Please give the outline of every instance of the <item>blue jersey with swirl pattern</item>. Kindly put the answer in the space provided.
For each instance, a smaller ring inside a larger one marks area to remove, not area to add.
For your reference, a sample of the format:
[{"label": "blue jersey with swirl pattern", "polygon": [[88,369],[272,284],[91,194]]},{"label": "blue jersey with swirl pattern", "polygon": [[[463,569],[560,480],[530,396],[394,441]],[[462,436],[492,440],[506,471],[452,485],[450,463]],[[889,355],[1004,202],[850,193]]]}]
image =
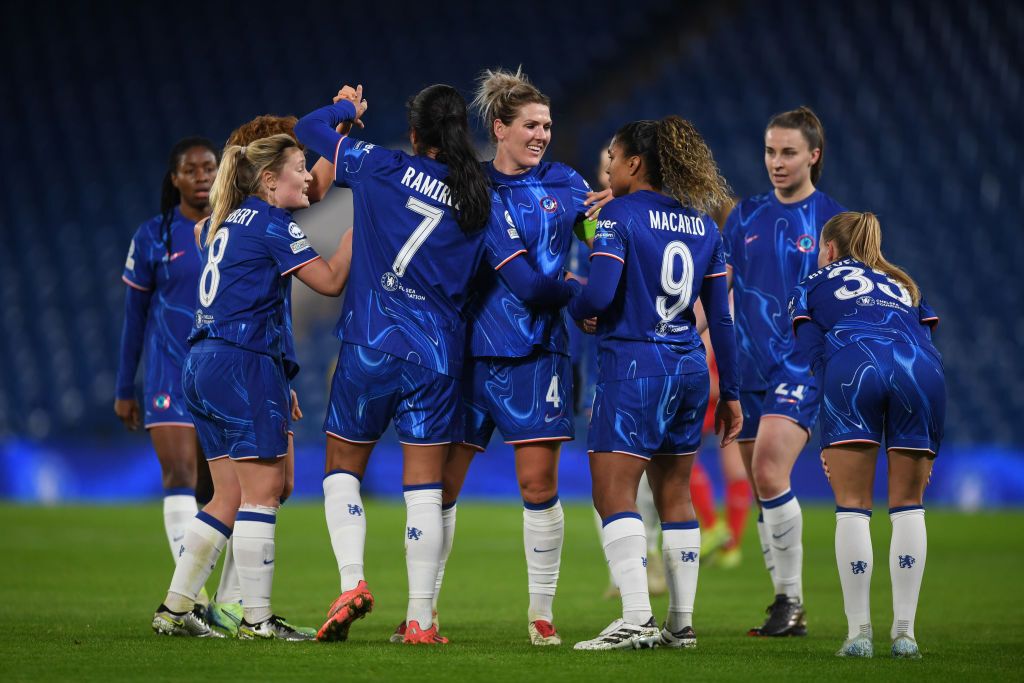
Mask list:
[{"label": "blue jersey with swirl pattern", "polygon": [[656,192],[644,190],[616,198],[602,209],[594,241],[592,259],[599,256],[613,258],[623,263],[623,272],[611,304],[598,318],[600,381],[708,372],[703,342],[696,330],[693,306],[707,279],[726,276],[721,236],[712,218],[694,209],[682,206],[676,199]]},{"label": "blue jersey with swirl pattern", "polygon": [[[196,285],[201,267],[200,254],[195,242],[193,223],[182,215],[178,207],[174,207],[168,229],[171,244],[166,243],[162,234],[163,217],[159,215],[143,223],[133,236],[122,277],[126,284],[137,290],[152,293],[145,323],[144,338],[146,365],[146,387],[167,384],[157,376],[164,373],[180,375],[180,368],[188,349],[187,342],[196,308]],[[138,358],[137,354],[123,353],[118,376],[118,395],[124,397],[131,395]],[[143,337],[143,329],[129,331],[132,336]]]},{"label": "blue jersey with swirl pattern", "polygon": [[496,266],[523,250],[515,225],[496,195],[492,194],[492,215],[485,228],[467,233],[459,226],[451,210],[451,193],[444,181],[449,175],[446,164],[426,156],[415,156],[345,137],[338,142],[336,161],[336,184],[352,188],[354,204],[353,260],[344,305],[336,333],[345,342],[383,351],[450,377],[460,377],[466,345],[466,325],[463,311],[469,295],[469,284],[484,259]]},{"label": "blue jersey with swirl pattern", "polygon": [[205,339],[218,339],[252,351],[283,359],[291,341],[285,306],[290,274],[319,257],[287,210],[274,207],[258,197],[249,196],[229,215],[207,246],[206,239],[210,226],[206,222],[200,235],[204,265],[199,278],[199,299],[193,330],[189,340],[193,344]]},{"label": "blue jersey with swirl pattern", "polygon": [[821,228],[828,219],[845,209],[823,192],[817,191],[802,201],[790,204],[780,202],[773,191],[741,200],[729,214],[723,233],[726,261],[732,268],[735,317],[739,346],[740,389],[746,391],[766,390],[777,376],[800,377],[807,375],[808,366],[793,354],[794,343],[786,308],[787,298],[792,288],[817,269],[818,242]]},{"label": "blue jersey with swirl pattern", "polygon": [[[585,218],[584,202],[590,187],[576,171],[560,163],[543,162],[526,173],[512,176],[501,173],[490,163],[484,164],[495,189],[516,224],[527,252],[525,256],[537,272],[546,277],[562,278],[565,262],[574,238],[573,227]],[[485,269],[474,283],[474,296],[467,311],[471,324],[469,350],[474,357],[525,357],[537,350],[569,355],[568,335],[562,309],[531,307],[516,296],[493,269]]]},{"label": "blue jersey with swirl pattern", "polygon": [[[939,359],[939,354],[931,340],[931,327],[938,324],[938,317],[923,299],[915,306],[909,293],[900,283],[852,258],[843,258],[815,272],[792,290],[789,300],[789,312],[793,325],[810,324],[819,329],[821,335],[799,335],[798,351],[814,367],[826,362],[839,350],[845,346],[863,341],[880,340],[902,342],[921,349]],[[822,340],[814,345],[808,342],[816,339]]]}]

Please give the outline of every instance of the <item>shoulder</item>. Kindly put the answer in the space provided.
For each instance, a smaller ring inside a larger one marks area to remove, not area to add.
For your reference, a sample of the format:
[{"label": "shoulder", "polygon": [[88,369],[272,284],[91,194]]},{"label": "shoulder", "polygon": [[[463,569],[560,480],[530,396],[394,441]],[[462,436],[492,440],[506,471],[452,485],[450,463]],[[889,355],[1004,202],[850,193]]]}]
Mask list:
[{"label": "shoulder", "polygon": [[832,197],[824,192],[818,190],[816,193],[815,200],[819,207],[827,211],[830,215],[834,215],[846,211],[847,209]]},{"label": "shoulder", "polygon": [[159,235],[160,229],[163,222],[163,214],[158,214],[140,223],[133,236],[133,239],[140,240],[152,240]]},{"label": "shoulder", "polygon": [[771,204],[771,197],[770,193],[763,193],[743,198],[738,202],[730,213],[726,221],[726,227],[739,225],[747,222],[752,217],[764,209]]}]

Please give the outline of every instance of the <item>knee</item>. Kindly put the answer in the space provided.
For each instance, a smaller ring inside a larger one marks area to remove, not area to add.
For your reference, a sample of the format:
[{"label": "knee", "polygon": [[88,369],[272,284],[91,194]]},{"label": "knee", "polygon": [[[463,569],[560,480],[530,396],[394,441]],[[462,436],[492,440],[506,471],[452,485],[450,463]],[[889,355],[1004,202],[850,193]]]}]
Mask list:
[{"label": "knee", "polygon": [[162,463],[162,478],[164,488],[195,488],[197,484],[196,464],[193,458],[176,457],[174,458],[169,458]]},{"label": "knee", "polygon": [[519,482],[521,494],[524,501],[533,504],[538,504],[546,502],[550,500],[557,495],[557,485],[554,477],[539,474],[523,477]]},{"label": "knee", "polygon": [[783,493],[789,486],[788,475],[769,454],[760,455],[755,457],[752,466],[753,482],[759,496],[763,499],[770,499]]}]

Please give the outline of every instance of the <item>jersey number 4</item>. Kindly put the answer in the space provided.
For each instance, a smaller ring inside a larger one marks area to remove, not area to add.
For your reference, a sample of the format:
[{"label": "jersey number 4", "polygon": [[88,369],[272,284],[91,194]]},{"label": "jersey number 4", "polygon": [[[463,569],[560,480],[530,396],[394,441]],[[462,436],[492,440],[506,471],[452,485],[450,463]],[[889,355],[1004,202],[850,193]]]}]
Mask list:
[{"label": "jersey number 4", "polygon": [[555,409],[559,409],[561,405],[561,400],[559,392],[559,387],[558,383],[559,379],[557,375],[552,376],[546,396],[546,402],[551,403]]},{"label": "jersey number 4", "polygon": [[399,251],[392,265],[392,269],[395,275],[402,277],[412,259],[432,232],[437,228],[443,216],[443,210],[439,208],[426,203],[413,197],[409,197],[405,207],[422,216],[422,220]]},{"label": "jersey number 4", "polygon": [[217,232],[209,248],[207,262],[200,276],[199,291],[199,299],[202,307],[210,307],[217,293],[220,279],[219,264],[224,257],[229,237],[229,229],[221,227]]}]

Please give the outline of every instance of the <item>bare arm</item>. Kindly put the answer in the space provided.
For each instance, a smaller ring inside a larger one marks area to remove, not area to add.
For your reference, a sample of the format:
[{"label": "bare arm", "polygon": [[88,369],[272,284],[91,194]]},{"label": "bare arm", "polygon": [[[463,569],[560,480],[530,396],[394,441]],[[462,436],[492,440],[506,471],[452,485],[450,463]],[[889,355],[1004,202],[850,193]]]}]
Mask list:
[{"label": "bare arm", "polygon": [[295,276],[313,290],[321,294],[334,297],[339,296],[347,283],[351,266],[353,230],[349,229],[342,237],[337,250],[329,259],[317,259],[305,265],[295,272]]}]

